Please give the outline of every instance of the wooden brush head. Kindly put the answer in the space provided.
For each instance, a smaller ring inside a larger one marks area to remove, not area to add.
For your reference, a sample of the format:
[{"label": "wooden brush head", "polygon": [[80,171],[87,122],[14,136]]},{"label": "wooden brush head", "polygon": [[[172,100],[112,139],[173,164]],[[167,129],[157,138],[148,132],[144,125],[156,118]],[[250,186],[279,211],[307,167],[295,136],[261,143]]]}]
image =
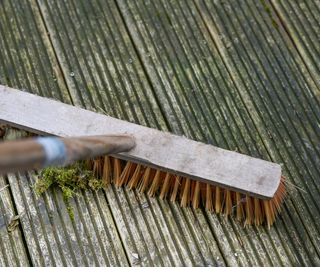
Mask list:
[{"label": "wooden brush head", "polygon": [[281,179],[281,169],[280,165],[251,157],[198,142],[179,136],[134,124],[72,106],[0,85],[0,105],[1,113],[0,122],[7,123],[32,132],[60,136],[77,136],[119,134],[130,134],[136,138],[136,147],[129,152],[116,155],[123,159],[139,163],[182,176],[191,178],[195,180],[264,199],[269,199],[273,198],[279,187]]}]

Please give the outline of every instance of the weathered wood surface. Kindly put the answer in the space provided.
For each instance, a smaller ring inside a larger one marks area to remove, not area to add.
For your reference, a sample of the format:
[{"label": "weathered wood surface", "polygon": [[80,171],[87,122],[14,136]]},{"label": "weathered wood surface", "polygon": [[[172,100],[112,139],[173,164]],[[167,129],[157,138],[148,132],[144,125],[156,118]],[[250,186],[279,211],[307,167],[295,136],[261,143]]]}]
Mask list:
[{"label": "weathered wood surface", "polygon": [[25,247],[24,240],[21,229],[21,222],[22,218],[26,214],[20,213],[16,210],[16,206],[14,202],[10,193],[10,184],[6,180],[5,176],[1,176],[0,179],[0,266],[29,266],[29,261],[27,253],[27,248]]},{"label": "weathered wood surface", "polygon": [[320,79],[319,75],[320,67],[320,32],[319,21],[320,5],[319,1],[299,1],[295,3],[289,2],[275,1],[271,0],[270,3],[273,4],[269,7],[279,16],[279,21],[287,32],[291,42],[293,41],[294,47],[302,58],[302,64],[306,66],[312,77],[316,85],[320,88]]},{"label": "weathered wood surface", "polygon": [[113,118],[108,116],[81,109],[76,107],[0,85],[0,123],[7,124],[36,133],[49,134],[65,137],[74,136],[117,135],[125,134],[134,136],[135,142],[135,147],[127,152],[119,153],[120,158],[145,164],[186,177],[192,178],[224,187],[251,195],[269,199],[273,197],[280,184],[281,174],[281,169],[280,165],[251,157],[232,151],[222,149],[182,137]]},{"label": "weathered wood surface", "polygon": [[[99,1],[50,0],[6,1],[0,3],[0,83],[17,88],[31,88],[32,92],[54,98],[93,110],[104,111],[111,116],[154,128],[170,131],[194,139],[253,156],[282,163],[289,183],[298,187],[289,186],[290,195],[275,226],[269,230],[262,227],[243,228],[236,222],[220,216],[190,209],[181,209],[177,205],[135,193],[111,188],[100,198],[80,197],[77,205],[85,215],[75,227],[66,221],[68,228],[64,232],[58,227],[56,233],[65,237],[70,246],[66,248],[61,246],[60,255],[68,259],[77,256],[76,260],[66,260],[71,265],[98,264],[103,244],[114,248],[110,263],[155,265],[270,266],[319,266],[320,245],[319,238],[320,227],[319,148],[319,70],[316,66],[319,53],[315,48],[317,35],[310,35],[319,28],[318,1],[300,1],[299,6],[277,1],[236,1]],[[41,240],[51,231],[28,232],[33,222],[26,220],[22,223],[32,261],[37,262],[50,251],[34,246],[32,240]],[[53,202],[44,202],[45,208],[52,203],[57,205],[60,216],[67,216],[62,200],[56,197]],[[95,243],[85,236],[96,236],[101,230],[107,238]],[[20,197],[18,187],[11,189],[16,203]],[[297,12],[302,3],[308,6],[307,12]],[[105,229],[109,224],[115,226],[111,236]],[[27,190],[30,182],[27,178],[21,189]],[[19,201],[35,207],[35,202]],[[284,29],[278,14],[288,26]],[[93,244],[98,248],[95,252],[89,244]],[[297,38],[288,35],[288,28]],[[57,218],[53,225],[62,225]],[[11,185],[16,185],[16,179],[11,179]],[[302,39],[307,30],[310,36]],[[42,93],[41,88],[52,89]]]}]

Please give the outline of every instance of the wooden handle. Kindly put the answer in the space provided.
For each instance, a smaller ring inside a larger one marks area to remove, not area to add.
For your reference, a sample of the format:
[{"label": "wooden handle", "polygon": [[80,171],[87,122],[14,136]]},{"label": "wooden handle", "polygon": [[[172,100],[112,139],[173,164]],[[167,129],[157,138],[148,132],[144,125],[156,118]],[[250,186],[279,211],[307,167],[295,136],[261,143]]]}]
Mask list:
[{"label": "wooden handle", "polygon": [[44,165],[45,159],[46,159],[45,152],[42,146],[38,143],[33,140],[26,140],[22,141],[9,141],[0,143],[0,174],[4,174],[10,172],[27,170],[32,169],[37,169]]},{"label": "wooden handle", "polygon": [[95,136],[68,138],[48,137],[44,137],[29,139],[14,141],[8,141],[0,143],[0,174],[4,174],[10,172],[25,171],[27,170],[40,169],[47,166],[60,165],[67,165],[79,160],[91,158],[107,154],[116,154],[122,152],[127,152],[135,146],[135,141],[133,137],[125,135],[110,135],[106,136]]},{"label": "wooden handle", "polygon": [[66,162],[67,164],[83,159],[90,158],[94,158],[98,156],[109,154],[115,154],[128,151],[132,149],[135,145],[135,141],[132,136],[124,135],[109,135],[107,136],[92,136],[73,138],[61,138],[63,141],[67,149],[67,158]]}]

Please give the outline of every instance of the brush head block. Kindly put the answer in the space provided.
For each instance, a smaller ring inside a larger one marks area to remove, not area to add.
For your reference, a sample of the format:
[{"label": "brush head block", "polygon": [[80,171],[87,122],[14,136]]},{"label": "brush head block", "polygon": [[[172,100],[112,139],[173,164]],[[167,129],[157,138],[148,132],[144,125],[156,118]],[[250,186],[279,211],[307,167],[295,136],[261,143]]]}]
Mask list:
[{"label": "brush head block", "polygon": [[113,135],[124,134],[134,135],[136,143],[134,150],[116,155],[123,159],[147,165],[197,180],[264,199],[269,199],[273,197],[279,186],[281,178],[281,167],[277,164],[219,148],[165,132],[149,128],[124,121],[52,100],[0,85],[0,123],[8,124],[23,129],[36,133],[63,136]]}]

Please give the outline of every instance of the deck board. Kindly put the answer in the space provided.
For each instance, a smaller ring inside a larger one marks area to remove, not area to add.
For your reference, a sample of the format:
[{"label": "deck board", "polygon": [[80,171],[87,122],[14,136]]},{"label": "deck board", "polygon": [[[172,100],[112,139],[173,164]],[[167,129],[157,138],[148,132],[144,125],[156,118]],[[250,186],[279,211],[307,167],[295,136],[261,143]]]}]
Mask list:
[{"label": "deck board", "polygon": [[320,3],[317,1],[299,1],[295,4],[288,2],[269,1],[273,4],[271,6],[277,13],[290,38],[298,52],[302,58],[316,84],[319,89],[320,83],[319,74],[320,66],[319,60],[320,46],[319,42],[320,34],[319,19]]},{"label": "deck board", "polygon": [[[0,209],[1,213],[0,218],[0,256],[1,254],[0,265],[3,266],[7,265],[16,266],[28,266],[29,261],[27,253],[27,248],[25,248],[24,242],[21,230],[21,218],[14,218],[17,214],[10,194],[10,185],[5,182],[5,178],[1,176],[0,183]],[[14,221],[18,222],[17,226],[13,226]],[[25,216],[22,213],[21,216]]]},{"label": "deck board", "polygon": [[[30,187],[34,182],[34,174],[8,176],[9,187],[0,193],[0,240],[11,241],[0,244],[0,265],[55,265],[74,266],[78,265],[191,266],[315,266],[320,264],[320,189],[319,185],[320,143],[319,19],[317,14],[320,9],[318,1],[301,1],[295,6],[291,2],[267,1],[216,1],[202,0],[186,1],[72,0],[56,1],[50,0],[6,1],[0,3],[0,82],[12,87],[27,88],[32,92],[143,125],[171,132],[228,149],[281,163],[288,181],[289,195],[277,222],[270,230],[265,227],[244,227],[233,219],[190,208],[180,208],[178,204],[146,196],[133,191],[111,187],[104,192],[83,192],[71,203],[75,211],[75,222],[71,221],[59,190],[55,189],[38,198]],[[1,226],[7,212],[11,214],[27,213],[20,220],[20,226],[10,234]],[[0,187],[6,185],[6,180],[0,178]]]}]

